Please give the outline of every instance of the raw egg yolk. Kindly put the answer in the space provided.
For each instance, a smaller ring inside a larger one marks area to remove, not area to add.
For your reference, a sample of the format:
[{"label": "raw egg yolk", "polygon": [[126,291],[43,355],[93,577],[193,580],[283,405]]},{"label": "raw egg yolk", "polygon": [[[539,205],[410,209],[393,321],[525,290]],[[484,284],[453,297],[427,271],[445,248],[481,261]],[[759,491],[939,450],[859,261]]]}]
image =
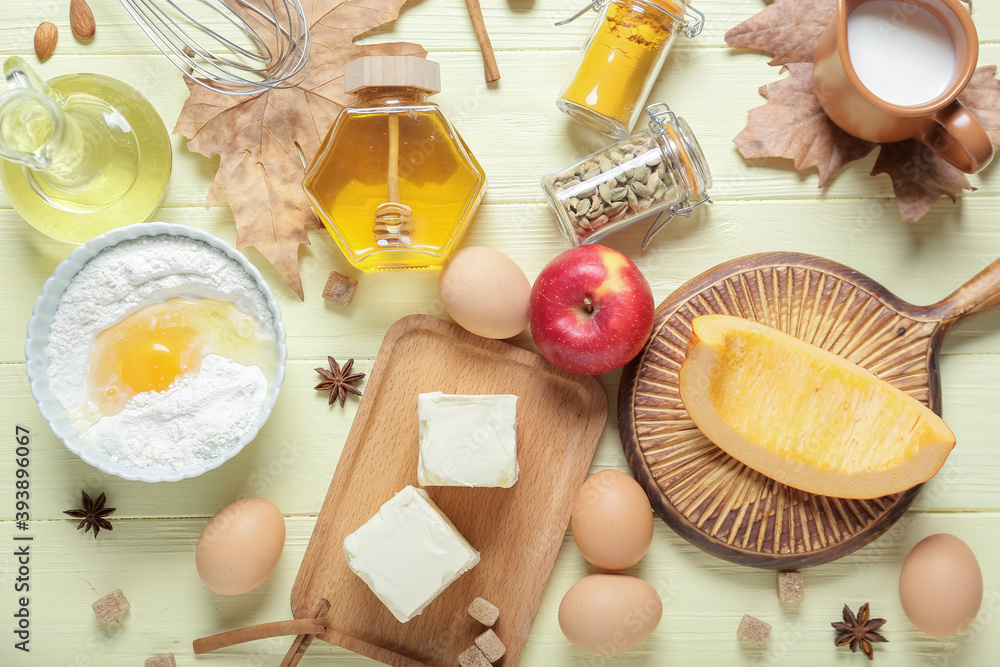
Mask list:
[{"label": "raw egg yolk", "polygon": [[209,354],[216,354],[245,365],[256,365],[267,371],[270,356],[257,336],[257,318],[236,308],[235,304],[211,299],[174,298],[141,309],[101,332],[96,338],[89,365],[88,393],[93,409],[103,415],[117,415],[136,394],[166,391],[179,377],[200,372],[203,358]]},{"label": "raw egg yolk", "polygon": [[136,392],[161,391],[167,389],[181,371],[181,354],[186,346],[175,337],[152,338],[140,341],[120,357],[120,378]]}]

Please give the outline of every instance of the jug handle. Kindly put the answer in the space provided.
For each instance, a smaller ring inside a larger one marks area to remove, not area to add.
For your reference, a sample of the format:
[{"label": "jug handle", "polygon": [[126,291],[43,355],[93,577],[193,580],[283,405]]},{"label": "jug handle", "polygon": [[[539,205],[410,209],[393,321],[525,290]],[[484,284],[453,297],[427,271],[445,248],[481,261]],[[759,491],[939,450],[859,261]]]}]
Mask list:
[{"label": "jug handle", "polygon": [[57,103],[61,102],[60,96],[45,82],[37,74],[23,59],[17,56],[11,56],[5,60],[3,65],[4,75],[8,90],[31,89],[54,99]]},{"label": "jug handle", "polygon": [[994,153],[994,146],[985,129],[960,102],[956,101],[933,116],[931,125],[917,137],[919,141],[929,147],[949,163],[965,173],[972,174],[981,170],[992,160]]}]

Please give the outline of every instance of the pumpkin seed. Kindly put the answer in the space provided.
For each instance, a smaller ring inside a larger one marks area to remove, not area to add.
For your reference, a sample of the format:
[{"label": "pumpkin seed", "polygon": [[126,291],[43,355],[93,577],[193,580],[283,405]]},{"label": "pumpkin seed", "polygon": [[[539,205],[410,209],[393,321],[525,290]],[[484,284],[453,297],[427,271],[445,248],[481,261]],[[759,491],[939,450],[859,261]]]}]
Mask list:
[{"label": "pumpkin seed", "polygon": [[607,204],[612,204],[611,192],[611,188],[608,183],[604,182],[598,186],[598,192],[601,198]]},{"label": "pumpkin seed", "polygon": [[651,192],[655,192],[658,188],[661,183],[660,177],[658,173],[654,171],[645,182],[646,186]]},{"label": "pumpkin seed", "polygon": [[631,210],[638,211],[638,200],[636,195],[634,191],[628,190],[626,199]]},{"label": "pumpkin seed", "polygon": [[594,200],[594,204],[590,210],[585,217],[592,220],[602,214],[604,210],[604,205],[599,200],[595,198]]},{"label": "pumpkin seed", "polygon": [[628,204],[624,201],[618,201],[606,208],[604,212],[612,220],[616,219],[624,215]]}]

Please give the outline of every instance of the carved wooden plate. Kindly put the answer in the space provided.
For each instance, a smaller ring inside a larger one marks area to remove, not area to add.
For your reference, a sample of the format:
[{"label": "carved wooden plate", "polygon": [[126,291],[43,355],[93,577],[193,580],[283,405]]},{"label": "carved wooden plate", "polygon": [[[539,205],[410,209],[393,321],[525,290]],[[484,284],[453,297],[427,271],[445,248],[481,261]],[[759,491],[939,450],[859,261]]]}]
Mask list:
[{"label": "carved wooden plate", "polygon": [[853,500],[814,495],[780,484],[738,462],[708,440],[694,425],[681,402],[678,390],[678,371],[684,359],[694,317],[707,314],[727,314],[759,321],[856,362],[940,413],[941,403],[937,357],[944,335],[962,317],[1000,304],[1000,260],[947,298],[929,307],[915,306],[899,299],[878,283],[848,267],[823,258],[795,253],[766,253],[740,258],[720,265],[681,286],[658,307],[651,337],[643,351],[624,369],[619,390],[618,415],[623,446],[633,474],[646,491],[656,512],[679,534],[708,553],[739,564],[772,569],[792,569],[827,563],[857,550],[888,530],[913,501],[921,487],[873,500]]}]

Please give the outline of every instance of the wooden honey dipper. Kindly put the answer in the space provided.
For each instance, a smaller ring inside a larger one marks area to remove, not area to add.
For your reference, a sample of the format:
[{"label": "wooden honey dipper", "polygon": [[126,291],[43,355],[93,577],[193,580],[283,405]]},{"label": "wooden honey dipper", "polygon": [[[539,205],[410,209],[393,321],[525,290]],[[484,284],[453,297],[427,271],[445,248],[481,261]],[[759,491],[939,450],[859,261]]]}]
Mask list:
[{"label": "wooden honey dipper", "polygon": [[[414,98],[439,92],[441,87],[439,65],[435,62],[412,56],[366,56],[347,64],[344,72],[345,92],[361,95],[383,94],[372,91],[387,89],[389,95],[409,96],[406,89],[413,93]],[[387,197],[387,201],[377,207],[373,229],[376,245],[380,248],[405,248],[411,246],[415,227],[411,207],[401,202],[399,175],[400,145],[400,114],[390,109],[386,113],[388,118]]]},{"label": "wooden honey dipper", "polygon": [[387,202],[379,205],[376,212],[373,230],[377,244],[380,248],[409,247],[414,229],[412,211],[410,207],[400,202],[399,171],[399,119],[397,114],[390,114],[388,119],[389,127],[389,150],[388,159]]}]

